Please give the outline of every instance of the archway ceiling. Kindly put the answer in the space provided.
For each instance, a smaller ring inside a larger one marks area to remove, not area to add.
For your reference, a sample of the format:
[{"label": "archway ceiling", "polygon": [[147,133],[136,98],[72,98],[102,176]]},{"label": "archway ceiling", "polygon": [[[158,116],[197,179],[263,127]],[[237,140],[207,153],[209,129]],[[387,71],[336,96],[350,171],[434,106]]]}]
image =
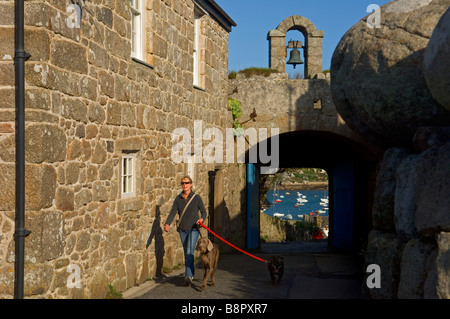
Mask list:
[{"label": "archway ceiling", "polygon": [[[333,163],[340,162],[369,163],[375,163],[380,160],[377,155],[370,152],[367,148],[360,144],[343,136],[334,133],[319,131],[295,131],[286,133],[279,134],[279,151],[280,167],[318,167],[326,169],[332,167]],[[269,138],[268,147],[269,153],[272,148],[270,139]]]}]

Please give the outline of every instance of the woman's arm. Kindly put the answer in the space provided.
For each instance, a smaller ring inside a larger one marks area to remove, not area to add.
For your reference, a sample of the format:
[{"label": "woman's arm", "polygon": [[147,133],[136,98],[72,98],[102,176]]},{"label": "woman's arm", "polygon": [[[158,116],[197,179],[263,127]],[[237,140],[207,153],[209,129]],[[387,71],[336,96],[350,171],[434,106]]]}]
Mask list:
[{"label": "woman's arm", "polygon": [[178,211],[176,200],[177,199],[175,199],[172,206],[171,210],[168,217],[167,218],[164,226],[164,230],[167,232],[168,232],[170,224],[171,224],[175,216]]}]

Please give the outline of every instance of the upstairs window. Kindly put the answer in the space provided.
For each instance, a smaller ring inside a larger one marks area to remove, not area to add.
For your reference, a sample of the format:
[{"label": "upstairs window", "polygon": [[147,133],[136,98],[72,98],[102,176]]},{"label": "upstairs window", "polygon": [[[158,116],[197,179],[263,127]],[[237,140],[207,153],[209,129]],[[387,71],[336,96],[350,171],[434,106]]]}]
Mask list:
[{"label": "upstairs window", "polygon": [[143,0],[130,0],[131,12],[131,53],[132,57],[137,58],[135,59],[143,60],[143,25],[142,8],[142,4]]},{"label": "upstairs window", "polygon": [[202,57],[201,52],[202,47],[201,46],[201,19],[204,13],[199,7],[195,6],[194,13],[194,37],[193,68],[193,82],[194,86],[199,87],[202,85],[201,80],[201,66],[202,60],[201,62]]},{"label": "upstairs window", "polygon": [[131,197],[135,196],[135,155],[122,155],[121,172],[121,191],[122,197]]}]

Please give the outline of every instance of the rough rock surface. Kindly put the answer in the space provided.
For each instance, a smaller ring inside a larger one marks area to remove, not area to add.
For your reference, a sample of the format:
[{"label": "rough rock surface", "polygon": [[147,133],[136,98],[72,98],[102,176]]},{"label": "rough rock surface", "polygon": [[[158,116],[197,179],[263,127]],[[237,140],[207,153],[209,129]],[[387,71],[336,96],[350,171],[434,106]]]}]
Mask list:
[{"label": "rough rock surface", "polygon": [[433,32],[441,17],[450,4],[450,0],[396,0],[381,7],[379,27],[367,24],[375,19],[372,13],[351,28],[344,36],[334,52],[331,68],[331,91],[334,102],[339,113],[349,126],[373,142],[387,146],[401,146],[410,145],[415,132],[420,126],[441,126],[450,124],[450,112],[435,100],[428,89],[425,79],[423,68],[424,53]]},{"label": "rough rock surface", "polygon": [[416,170],[421,173],[420,180],[421,181],[418,185],[417,194],[415,201],[416,206],[415,219],[415,223],[417,230],[425,235],[432,234],[442,230],[450,233],[450,198],[447,193],[450,188],[450,143],[438,148],[432,148],[427,151],[422,153],[418,158],[417,166]]},{"label": "rough rock surface", "polygon": [[450,55],[450,10],[449,8],[440,20],[433,33],[425,52],[424,59],[424,72],[427,85],[432,95],[441,105],[450,110],[450,59],[448,58]]}]

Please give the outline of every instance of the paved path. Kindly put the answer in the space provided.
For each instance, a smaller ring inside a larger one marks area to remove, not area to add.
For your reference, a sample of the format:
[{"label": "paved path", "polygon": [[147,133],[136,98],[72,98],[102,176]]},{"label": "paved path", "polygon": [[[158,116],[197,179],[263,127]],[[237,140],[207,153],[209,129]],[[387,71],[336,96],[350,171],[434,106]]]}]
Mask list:
[{"label": "paved path", "polygon": [[199,263],[196,267],[196,272],[192,287],[184,287],[183,269],[133,288],[124,293],[124,298],[129,299],[364,299],[361,290],[363,279],[363,270],[356,266],[354,256],[330,251],[326,247],[326,241],[316,242],[283,243],[275,244],[263,244],[260,252],[254,254],[266,260],[272,255],[280,255],[284,258],[285,272],[283,279],[279,286],[275,287],[271,285],[266,264],[241,253],[221,255],[219,262],[219,267],[216,274],[216,286],[212,287],[208,285],[205,291],[200,290],[203,272]]}]

